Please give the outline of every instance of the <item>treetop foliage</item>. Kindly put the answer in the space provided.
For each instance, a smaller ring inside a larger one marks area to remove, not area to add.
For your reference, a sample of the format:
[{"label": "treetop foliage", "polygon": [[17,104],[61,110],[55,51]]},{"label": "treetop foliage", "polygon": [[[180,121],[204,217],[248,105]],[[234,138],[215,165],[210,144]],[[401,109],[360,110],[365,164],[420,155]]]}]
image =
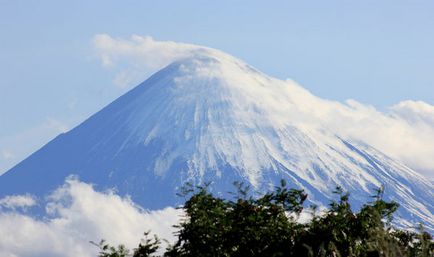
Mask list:
[{"label": "treetop foliage", "polygon": [[[275,257],[279,256],[320,257],[434,257],[434,243],[431,235],[421,228],[417,233],[393,228],[391,223],[394,213],[399,206],[396,202],[387,202],[382,199],[383,188],[379,188],[372,197],[372,201],[363,205],[357,213],[352,210],[349,200],[349,195],[338,186],[334,192],[338,199],[331,201],[329,208],[324,214],[317,215],[313,206],[313,218],[307,223],[298,223],[296,217],[304,210],[303,205],[308,196],[303,190],[289,189],[283,179],[280,186],[258,198],[252,197],[249,193],[249,188],[241,183],[235,183],[237,190],[232,200],[217,197],[210,193],[207,185],[195,188],[188,184],[180,194],[184,196],[191,195],[182,208],[186,214],[177,227],[177,241],[166,249],[162,256],[173,257],[191,257],[195,256],[210,257]],[[161,241],[156,237],[148,240],[149,232],[145,232],[145,239],[132,253],[121,245],[116,248],[108,245],[103,241],[98,245],[100,249],[99,257],[148,256],[158,256]]]}]

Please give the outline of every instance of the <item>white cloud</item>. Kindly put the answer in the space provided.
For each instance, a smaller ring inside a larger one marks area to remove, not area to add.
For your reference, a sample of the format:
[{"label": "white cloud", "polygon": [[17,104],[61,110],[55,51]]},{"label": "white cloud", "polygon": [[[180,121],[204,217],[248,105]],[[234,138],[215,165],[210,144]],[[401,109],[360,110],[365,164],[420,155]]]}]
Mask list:
[{"label": "white cloud", "polygon": [[315,112],[310,114],[315,121],[317,126],[326,127],[342,136],[355,140],[362,141],[378,149],[388,155],[400,161],[429,178],[434,178],[434,138],[434,127],[432,111],[434,107],[428,103],[407,101],[398,104],[390,108],[390,111],[382,112],[369,105],[362,104],[354,100],[349,100],[344,104],[336,102],[326,101],[315,97],[316,101],[311,103]]},{"label": "white cloud", "polygon": [[413,169],[429,178],[434,178],[434,133],[433,112],[434,106],[423,102],[405,101],[393,106],[387,111],[383,112],[370,105],[360,103],[355,100],[348,100],[344,103],[333,101],[325,100],[313,95],[301,87],[297,86],[291,89],[292,101],[297,108],[288,109],[287,115],[289,115],[303,124],[320,128],[327,128],[331,131],[345,138],[364,142],[376,148],[386,154],[400,161]]},{"label": "white cloud", "polygon": [[187,56],[198,49],[205,49],[205,47],[201,47],[196,45],[181,43],[170,41],[157,41],[149,36],[144,36],[132,35],[130,39],[128,40],[114,38],[106,34],[98,34],[94,36],[93,41],[94,46],[98,52],[103,65],[107,67],[112,67],[118,65],[123,58],[132,58],[139,63],[138,64],[147,66],[149,68],[157,69],[168,64],[176,59],[182,58]]},{"label": "white cloud", "polygon": [[206,49],[206,47],[199,46],[191,44],[179,43],[171,41],[158,41],[148,36],[143,36],[133,35],[127,40],[118,38],[114,38],[106,34],[96,34],[93,39],[93,45],[100,60],[103,67],[115,70],[116,74],[113,83],[120,88],[126,88],[137,84],[145,79],[149,74],[169,64],[174,61],[185,57],[195,52]]},{"label": "white cloud", "polygon": [[[427,113],[419,112],[420,116],[408,113],[405,115],[396,108],[392,108],[392,112],[384,113],[378,111],[371,107],[369,108],[364,105],[353,106],[354,110],[350,119],[343,120],[336,128],[356,139],[362,140],[389,155],[401,161],[412,168],[429,177],[434,178],[434,159],[431,157],[434,156],[434,124],[429,121],[430,116],[423,117]],[[418,118],[419,122],[413,120]],[[429,104],[423,104],[429,106]]]},{"label": "white cloud", "polygon": [[36,201],[35,198],[30,195],[13,195],[11,196],[7,196],[1,199],[0,200],[0,211],[3,208],[15,210],[16,209],[21,208],[25,209],[32,206],[36,205]]},{"label": "white cloud", "polygon": [[395,105],[390,108],[394,114],[407,121],[411,124],[417,123],[420,125],[424,124],[430,127],[434,127],[434,105],[431,105],[422,101],[417,101],[407,100],[399,103]]},{"label": "white cloud", "polygon": [[[144,231],[148,230],[170,241],[174,240],[173,233],[175,229],[171,226],[178,222],[180,211],[172,208],[148,212],[138,207],[127,198],[123,198],[111,192],[100,193],[95,191],[92,186],[74,179],[68,179],[64,185],[51,194],[46,205],[47,215],[41,219],[37,219],[13,210],[0,212],[0,227],[4,236],[0,237],[0,256],[42,256],[46,257],[55,256],[96,256],[98,249],[88,241],[98,241],[103,238],[113,245],[122,243],[132,249],[137,246]],[[16,196],[3,201],[11,203],[29,205],[28,196],[20,198]]]}]

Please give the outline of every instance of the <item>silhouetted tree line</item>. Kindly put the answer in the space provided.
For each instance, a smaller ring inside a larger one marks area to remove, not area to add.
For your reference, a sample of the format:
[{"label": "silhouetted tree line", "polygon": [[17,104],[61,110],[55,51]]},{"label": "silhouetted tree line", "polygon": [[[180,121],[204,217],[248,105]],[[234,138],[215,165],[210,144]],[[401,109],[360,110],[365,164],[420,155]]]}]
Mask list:
[{"label": "silhouetted tree line", "polygon": [[[182,208],[185,213],[184,219],[177,226],[177,240],[174,245],[170,245],[162,256],[172,257],[218,257],[222,256],[233,257],[275,257],[279,256],[338,257],[433,257],[434,243],[431,235],[420,228],[418,233],[393,228],[390,223],[399,205],[395,202],[387,202],[382,199],[382,189],[378,189],[370,202],[363,205],[357,213],[352,210],[349,201],[349,194],[338,187],[334,192],[339,199],[331,202],[328,211],[317,216],[315,207],[311,207],[313,219],[303,224],[296,221],[303,209],[303,204],[307,197],[303,190],[290,189],[283,180],[280,186],[259,198],[249,197],[249,189],[238,182],[234,200],[227,200],[214,196],[207,190],[207,186],[194,188],[190,185],[184,188],[182,195],[192,195]],[[161,240],[155,236],[150,238],[147,231],[145,237],[136,249],[130,251],[123,246],[113,247],[102,241],[98,245],[100,249],[99,257],[118,257],[131,256],[136,257],[157,256],[160,251]]]}]

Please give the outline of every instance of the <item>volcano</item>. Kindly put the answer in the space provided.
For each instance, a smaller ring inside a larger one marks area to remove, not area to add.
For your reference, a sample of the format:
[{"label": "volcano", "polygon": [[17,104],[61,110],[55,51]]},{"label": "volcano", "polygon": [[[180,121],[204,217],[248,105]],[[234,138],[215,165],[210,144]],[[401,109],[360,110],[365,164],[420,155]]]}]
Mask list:
[{"label": "volcano", "polygon": [[132,200],[148,210],[177,205],[184,201],[175,195],[187,181],[197,185],[210,181],[210,189],[217,194],[225,194],[229,191],[234,191],[233,181],[241,181],[250,186],[254,192],[263,192],[273,188],[284,178],[292,187],[306,190],[312,204],[326,206],[333,197],[332,191],[338,185],[351,193],[352,204],[357,208],[367,201],[375,188],[385,186],[384,198],[401,204],[398,213],[398,222],[423,222],[429,229],[433,229],[433,184],[405,165],[356,138],[350,138],[335,131],[322,121],[321,116],[340,104],[318,98],[294,82],[279,80],[266,75],[238,59],[216,50],[204,48],[186,57],[175,61],[68,132],[60,135],[14,167],[0,177],[0,196],[28,193],[42,197],[64,183],[65,179],[71,175],[78,176],[82,181],[93,184],[99,189],[115,189],[119,194],[130,195]]}]

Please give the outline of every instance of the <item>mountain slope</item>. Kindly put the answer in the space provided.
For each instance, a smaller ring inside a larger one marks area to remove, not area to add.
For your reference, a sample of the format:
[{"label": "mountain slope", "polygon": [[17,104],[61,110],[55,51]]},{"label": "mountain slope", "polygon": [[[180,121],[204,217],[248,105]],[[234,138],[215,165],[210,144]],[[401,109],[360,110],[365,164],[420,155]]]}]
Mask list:
[{"label": "mountain slope", "polygon": [[174,62],[67,133],[60,135],[38,151],[0,177],[0,197],[8,194],[31,193],[42,196],[62,184],[65,178],[71,174],[76,174],[84,181],[96,184],[98,188],[115,188],[122,194],[130,194],[133,200],[145,207],[153,209],[183,202],[174,195],[186,181],[197,183],[212,181],[212,189],[216,192],[224,193],[233,189],[232,182],[241,180],[250,184],[255,190],[262,191],[272,187],[283,177],[296,188],[305,188],[313,204],[327,205],[335,186],[339,185],[352,193],[353,202],[356,207],[367,200],[375,187],[386,185],[385,198],[398,201],[402,205],[399,214],[403,220],[422,221],[429,226],[433,226],[433,185],[415,172],[357,139],[345,137],[330,129],[321,121],[321,116],[339,104],[319,99],[292,82],[281,81],[267,76],[239,60],[218,51],[204,48],[187,58]]}]

